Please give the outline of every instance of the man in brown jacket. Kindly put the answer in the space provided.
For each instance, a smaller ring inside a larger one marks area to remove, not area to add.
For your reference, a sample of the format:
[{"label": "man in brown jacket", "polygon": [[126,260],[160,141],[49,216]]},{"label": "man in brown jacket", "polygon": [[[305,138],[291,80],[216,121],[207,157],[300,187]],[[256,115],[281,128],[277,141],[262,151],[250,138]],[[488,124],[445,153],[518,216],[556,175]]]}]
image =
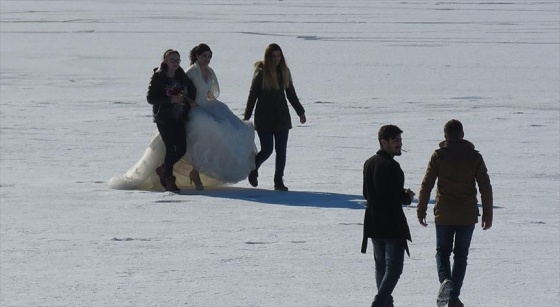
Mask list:
[{"label": "man in brown jacket", "polygon": [[[466,270],[468,254],[472,236],[479,214],[477,203],[477,184],[480,191],[482,204],[482,228],[486,230],[492,227],[493,209],[493,203],[492,188],[484,161],[480,153],[474,149],[474,145],[468,141],[463,139],[464,135],[463,127],[460,121],[453,119],[445,123],[444,132],[445,140],[439,144],[440,148],[435,150],[428,165],[420,190],[418,200],[417,216],[420,224],[427,227],[426,212],[431,193],[437,178],[437,188],[434,211],[436,230],[436,260],[439,279],[441,284],[436,304],[440,307],[446,306],[449,302],[448,307],[463,306],[459,298]],[[450,260],[451,251],[454,255],[454,263],[451,269]]]}]

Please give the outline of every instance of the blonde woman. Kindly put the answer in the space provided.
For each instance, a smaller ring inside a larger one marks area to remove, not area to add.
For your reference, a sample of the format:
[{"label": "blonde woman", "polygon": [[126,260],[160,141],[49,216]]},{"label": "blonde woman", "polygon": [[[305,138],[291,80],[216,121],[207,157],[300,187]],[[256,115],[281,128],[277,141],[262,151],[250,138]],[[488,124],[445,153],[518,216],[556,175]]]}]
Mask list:
[{"label": "blonde woman", "polygon": [[267,46],[264,56],[264,60],[255,62],[255,70],[244,114],[244,120],[249,120],[255,108],[255,129],[259,137],[261,148],[255,159],[255,169],[251,171],[248,180],[253,187],[258,186],[258,170],[262,163],[267,160],[275,148],[276,154],[274,182],[274,189],[278,191],[289,191],[283,182],[283,178],[286,161],[287,144],[289,132],[292,126],[287,100],[295,110],[302,124],[306,122],[305,111],[298,98],[292,80],[291,74],[280,46],[274,43]]}]

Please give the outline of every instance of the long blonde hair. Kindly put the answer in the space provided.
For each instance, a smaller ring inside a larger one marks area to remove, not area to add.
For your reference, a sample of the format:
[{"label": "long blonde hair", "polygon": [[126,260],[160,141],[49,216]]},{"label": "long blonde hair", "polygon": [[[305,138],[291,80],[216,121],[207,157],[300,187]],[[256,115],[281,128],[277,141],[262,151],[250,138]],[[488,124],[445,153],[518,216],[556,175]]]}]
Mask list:
[{"label": "long blonde hair", "polygon": [[[285,89],[289,87],[292,82],[292,79],[290,71],[288,67],[282,50],[278,44],[273,43],[268,45],[265,51],[264,57],[264,61],[257,61],[255,64],[255,73],[261,68],[263,72],[263,80],[262,85],[263,89],[268,90],[276,90]],[[282,80],[278,80],[277,73],[277,67],[274,66],[272,58],[274,51],[280,51],[281,56],[281,60],[278,66],[279,71],[281,75]],[[281,81],[281,85],[279,81]]]}]

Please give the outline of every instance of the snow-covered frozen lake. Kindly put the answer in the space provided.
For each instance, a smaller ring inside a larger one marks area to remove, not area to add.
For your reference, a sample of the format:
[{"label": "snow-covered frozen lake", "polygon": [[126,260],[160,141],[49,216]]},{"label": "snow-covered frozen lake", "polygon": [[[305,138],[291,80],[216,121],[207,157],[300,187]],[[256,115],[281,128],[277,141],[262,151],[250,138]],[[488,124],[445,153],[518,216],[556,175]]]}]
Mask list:
[{"label": "snow-covered frozen lake", "polygon": [[[363,162],[377,151],[376,132],[382,124],[395,124],[402,128],[405,153],[397,158],[406,175],[406,186],[417,192],[430,156],[443,136],[443,124],[453,117],[464,123],[466,136],[485,157],[494,189],[494,225],[490,231],[475,230],[462,297],[465,306],[558,306],[560,297],[560,5],[557,0],[461,1],[330,1],[296,0],[210,1],[83,0],[51,1],[1,0],[0,9],[0,306],[369,306],[375,293],[373,254],[360,254],[364,202],[361,195]],[[109,178],[123,173],[141,157],[155,129],[145,96],[152,68],[157,67],[166,48],[181,50],[186,68],[189,49],[204,41],[214,50],[211,65],[220,79],[221,97],[239,116],[243,113],[255,62],[263,57],[265,46],[274,41],[282,46],[309,122],[291,129],[285,180],[289,193],[272,192],[273,156],[261,167],[259,188],[251,188],[247,181],[202,191],[186,190],[179,195],[164,192],[111,190],[105,185]],[[427,229],[417,224],[415,204],[405,210],[412,233],[411,254],[394,294],[396,306],[434,306],[439,285],[435,265],[435,230],[430,209]]]}]

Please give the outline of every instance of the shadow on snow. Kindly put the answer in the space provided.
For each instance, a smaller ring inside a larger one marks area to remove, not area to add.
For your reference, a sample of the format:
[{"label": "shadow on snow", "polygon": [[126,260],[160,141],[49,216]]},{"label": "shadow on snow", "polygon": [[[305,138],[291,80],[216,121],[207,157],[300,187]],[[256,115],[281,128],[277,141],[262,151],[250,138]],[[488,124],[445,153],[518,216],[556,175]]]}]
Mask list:
[{"label": "shadow on snow", "polygon": [[[181,193],[183,195],[193,195],[193,194],[210,197],[226,199],[231,199],[255,202],[267,204],[292,206],[307,207],[332,208],[359,209],[365,209],[366,203],[362,195],[347,194],[313,191],[296,191],[282,192],[278,191],[254,188],[226,187],[211,187],[201,191],[188,190]],[[413,208],[417,208],[417,199],[415,199],[412,204],[404,207]],[[430,198],[429,205],[432,206],[435,204],[435,200]],[[503,207],[494,206],[494,209],[500,209]],[[482,208],[482,204],[477,204],[478,208]]]},{"label": "shadow on snow", "polygon": [[365,209],[365,201],[361,195],[344,194],[324,192],[298,191],[294,191],[284,192],[254,188],[223,187],[214,189],[210,188],[199,194],[210,197],[249,201],[277,205],[311,207],[330,208]]}]

